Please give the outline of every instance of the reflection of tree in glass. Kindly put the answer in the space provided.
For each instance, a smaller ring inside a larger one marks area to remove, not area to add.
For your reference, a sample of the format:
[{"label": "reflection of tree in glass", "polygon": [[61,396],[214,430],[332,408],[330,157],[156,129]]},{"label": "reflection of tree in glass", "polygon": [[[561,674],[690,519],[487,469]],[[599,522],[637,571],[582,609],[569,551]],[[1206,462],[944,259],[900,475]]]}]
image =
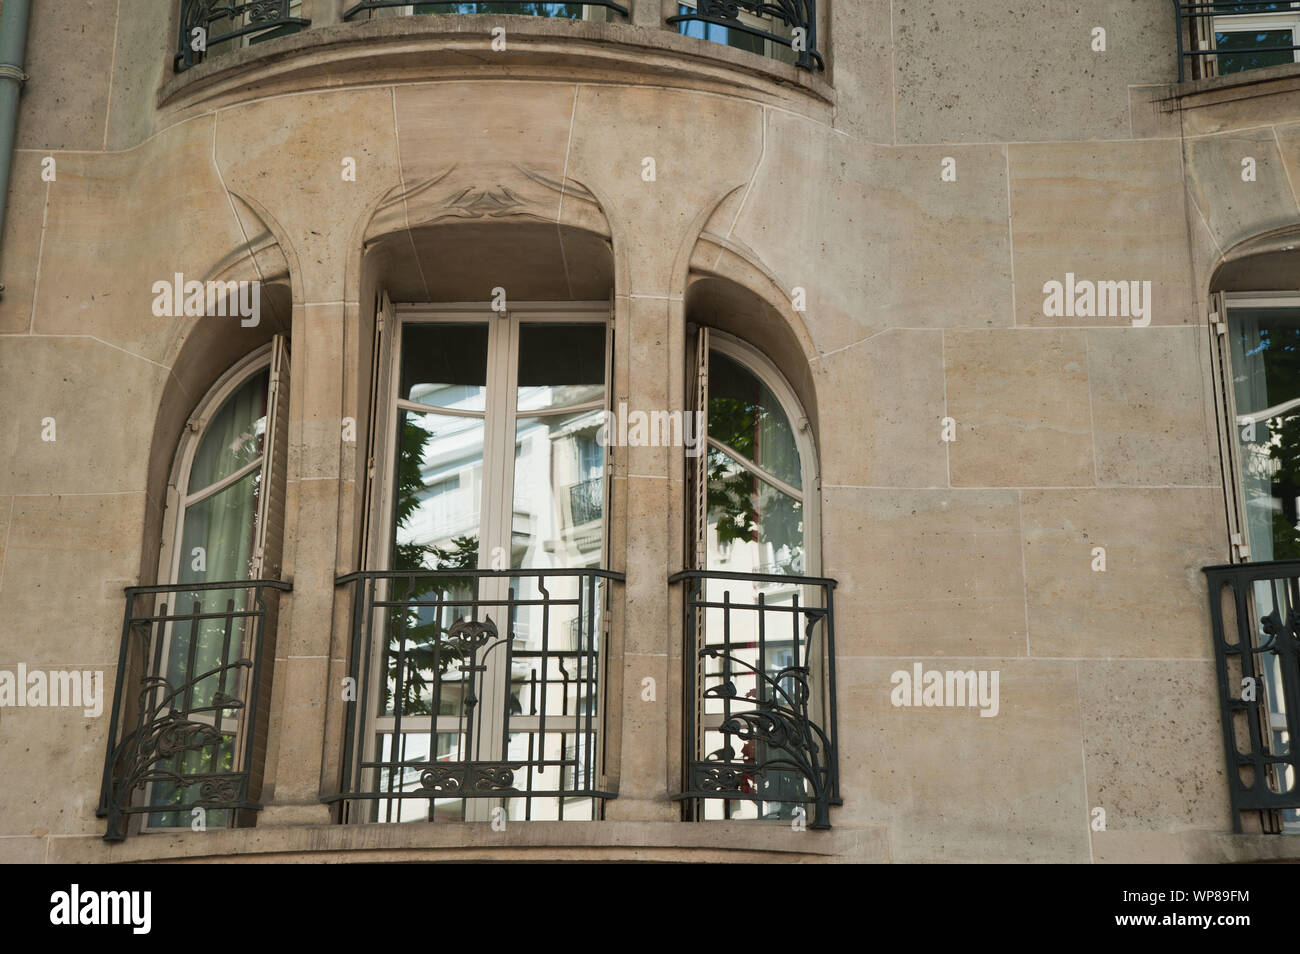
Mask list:
[{"label": "reflection of tree in glass", "polygon": [[[444,672],[462,658],[455,646],[439,642],[437,636],[455,617],[470,614],[469,607],[453,607],[450,619],[442,618],[435,607],[391,607],[388,622],[389,646],[382,712],[391,712],[400,656],[402,683],[401,712],[405,715],[430,714],[433,671],[440,666]],[[395,526],[404,528],[418,510],[424,480],[421,467],[431,435],[410,417],[405,417],[399,451],[395,513]],[[478,537],[472,536],[452,537],[450,548],[418,542],[397,543],[395,533],[392,560],[393,571],[476,569],[478,562]],[[391,598],[398,601],[471,600],[477,589],[473,576],[429,579],[393,580]],[[404,634],[404,646],[398,643]]]},{"label": "reflection of tree in glass", "polygon": [[[711,449],[709,453],[706,498],[710,522],[715,523],[719,546],[747,540],[789,546],[794,554],[801,552],[801,503],[739,467],[724,453]],[[732,397],[714,395],[709,400],[709,435],[754,462],[756,456],[756,435],[769,424],[784,424],[784,420],[772,421],[773,415],[760,404]]]}]

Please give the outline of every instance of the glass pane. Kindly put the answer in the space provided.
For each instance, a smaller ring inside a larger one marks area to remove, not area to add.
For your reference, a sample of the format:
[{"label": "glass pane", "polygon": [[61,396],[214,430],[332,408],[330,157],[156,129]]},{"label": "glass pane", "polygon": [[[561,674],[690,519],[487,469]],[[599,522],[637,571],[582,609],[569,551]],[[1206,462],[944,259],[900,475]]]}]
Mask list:
[{"label": "glass pane", "polygon": [[403,411],[399,413],[400,444],[398,450],[392,569],[397,570],[475,568],[478,564],[483,467],[484,427],[483,419]]},{"label": "glass pane", "polygon": [[802,489],[800,459],[792,427],[786,414],[774,394],[756,375],[739,363],[714,350],[709,357],[709,386],[708,433],[710,438],[720,441],[761,469],[796,488]]},{"label": "glass pane", "polygon": [[411,401],[431,406],[481,411],[485,408],[489,327],[481,322],[470,324],[408,324],[403,327],[402,343],[400,396]]},{"label": "glass pane", "polygon": [[1300,308],[1230,310],[1230,349],[1237,417],[1236,428],[1245,497],[1248,538],[1252,561],[1300,559],[1300,418]]},{"label": "glass pane", "polygon": [[744,573],[800,575],[804,572],[803,517],[802,503],[744,469],[732,456],[710,447],[707,466],[708,473],[707,504],[708,516],[707,539],[707,569]]},{"label": "glass pane", "polygon": [[265,370],[250,378],[231,395],[207,425],[192,464],[186,492],[193,494],[219,481],[261,457],[266,423],[266,406],[269,371]]},{"label": "glass pane", "polygon": [[594,410],[575,414],[518,420],[516,438],[511,566],[518,568],[581,567],[599,565],[603,544],[604,454],[596,435],[604,420],[603,410]]},{"label": "glass pane", "polygon": [[518,383],[518,411],[534,411],[568,406],[601,399],[604,393],[606,329],[604,323],[568,324],[524,324],[520,326]]},{"label": "glass pane", "polygon": [[262,472],[259,468],[217,493],[185,509],[177,583],[236,581],[251,578],[254,538]]},{"label": "glass pane", "polygon": [[[184,713],[187,719],[211,725],[222,734],[223,742],[184,752],[166,763],[166,770],[182,776],[228,771],[234,767],[237,737],[242,711],[222,704],[222,697],[239,699],[244,695],[248,671],[236,662],[248,655],[250,618],[219,615],[212,618],[174,621],[168,632],[164,673],[170,708]],[[262,471],[258,469],[225,489],[185,509],[177,583],[227,582],[250,578]],[[170,614],[221,614],[252,609],[248,590],[232,588],[176,593],[167,607]],[[193,797],[193,789],[162,780],[151,787],[150,805],[169,806]],[[164,827],[186,826],[190,823],[189,811],[150,813],[149,824]],[[227,825],[229,812],[208,812],[207,823],[215,828]]]},{"label": "glass pane", "polygon": [[1293,33],[1289,28],[1280,30],[1216,32],[1217,59],[1220,73],[1226,74],[1264,67],[1295,62],[1294,52],[1288,49],[1275,49],[1279,47],[1290,47],[1294,45]]},{"label": "glass pane", "polygon": [[[786,63],[794,63],[798,59],[791,49],[783,45],[726,25],[701,21],[682,21],[677,24],[680,34],[763,55],[767,54]],[[792,33],[790,26],[778,17],[759,17],[740,11],[739,22],[774,35],[789,38]],[[694,5],[678,4],[678,15],[685,15],[697,12]]]},{"label": "glass pane", "polygon": [[[1229,313],[1229,343],[1237,419],[1235,423],[1245,504],[1247,533],[1251,562],[1300,559],[1300,308],[1232,308]],[[1262,700],[1273,731],[1265,732],[1265,744],[1273,754],[1284,755],[1290,751],[1290,740],[1286,730],[1286,708],[1276,651],[1257,651],[1253,659],[1263,675]],[[1273,637],[1264,632],[1263,619],[1272,615],[1284,621],[1292,615],[1288,591],[1269,580],[1253,584],[1256,622],[1253,644],[1261,650],[1271,649]],[[1289,786],[1295,782],[1288,770],[1273,770],[1270,784]]]}]

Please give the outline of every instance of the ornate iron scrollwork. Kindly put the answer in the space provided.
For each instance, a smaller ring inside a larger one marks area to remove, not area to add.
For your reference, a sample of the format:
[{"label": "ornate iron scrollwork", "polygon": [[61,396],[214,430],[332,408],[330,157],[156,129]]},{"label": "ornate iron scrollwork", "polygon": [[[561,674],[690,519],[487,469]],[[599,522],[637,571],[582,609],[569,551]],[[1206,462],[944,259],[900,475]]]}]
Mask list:
[{"label": "ornate iron scrollwork", "polygon": [[[257,809],[250,797],[263,629],[268,611],[262,594],[267,590],[288,591],[291,585],[268,579],[227,583],[185,584],[128,588],[121,649],[98,814],[107,818],[106,841],[125,839],[127,816],[135,814],[163,817],[195,808],[236,811]],[[243,592],[244,597],[226,599],[224,610],[205,605],[200,593]],[[170,598],[183,596],[194,598],[192,611],[167,610]],[[156,786],[142,804],[135,796],[150,784]],[[149,609],[137,613],[142,603]]]},{"label": "ornate iron scrollwork", "polygon": [[[230,0],[182,0],[179,43],[174,61],[174,71],[180,72],[201,61],[209,48],[247,34],[259,34],[281,28],[291,32],[311,24],[309,20],[291,15],[291,0],[247,0],[241,3]],[[213,33],[214,25],[229,23],[218,32]]]},{"label": "ornate iron scrollwork", "polygon": [[[835,697],[832,593],[834,580],[783,575],[688,571],[670,577],[670,582],[689,581],[685,608],[695,664],[687,667],[685,688],[693,702],[687,710],[686,790],[676,798],[690,801],[714,799],[754,803],[763,817],[788,816],[799,803],[809,805],[809,828],[830,828],[829,805],[840,804],[835,737]],[[729,589],[709,597],[704,586],[733,580],[757,594],[753,602],[734,602]],[[824,685],[824,696],[814,700],[812,660],[819,660],[818,685]],[[800,605],[801,592],[821,590],[820,605]],[[766,595],[773,583],[787,588],[779,602],[769,602]],[[814,652],[814,636],[825,650]]]},{"label": "ornate iron scrollwork", "polygon": [[445,797],[462,797],[467,793],[490,792],[504,794],[516,793],[514,786],[514,772],[523,767],[523,763],[496,763],[466,762],[432,766],[421,773],[420,790]]}]

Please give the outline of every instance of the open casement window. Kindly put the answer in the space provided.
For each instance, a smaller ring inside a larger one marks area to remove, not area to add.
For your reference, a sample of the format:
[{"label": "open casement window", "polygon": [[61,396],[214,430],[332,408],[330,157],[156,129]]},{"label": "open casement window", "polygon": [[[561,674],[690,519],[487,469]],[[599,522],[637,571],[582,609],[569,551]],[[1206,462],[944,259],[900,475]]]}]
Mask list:
[{"label": "open casement window", "polygon": [[[144,786],[145,812],[144,828],[191,828],[191,805],[257,801],[265,746],[266,718],[258,709],[270,701],[276,602],[263,606],[264,593],[254,581],[279,579],[283,533],[288,431],[289,360],[286,339],[280,336],[224,374],[189,421],[177,455],[169,494],[158,580],[169,587],[155,597],[155,614],[160,620],[150,653],[154,674],[166,682],[154,688],[149,702],[159,717],[190,723],[189,745],[167,762],[153,766],[153,780]],[[242,809],[217,809],[205,810],[206,827],[223,827],[250,822]]]},{"label": "open casement window", "polygon": [[1208,76],[1241,72],[1258,68],[1300,61],[1300,3],[1291,1],[1245,0],[1199,0],[1195,11],[1200,15],[1193,21],[1194,43],[1197,49],[1215,51],[1214,55],[1202,57],[1202,73]]},{"label": "open casement window", "polygon": [[[701,327],[696,332],[693,386],[697,408],[705,411],[708,453],[693,461],[690,475],[693,582],[687,600],[689,634],[686,755],[688,814],[696,819],[793,819],[801,812],[813,822],[811,804],[820,801],[820,820],[834,788],[827,676],[829,582],[816,578],[818,477],[809,427],[792,390],[769,360],[732,337]],[[775,741],[783,735],[793,743],[784,747]]]},{"label": "open casement window", "polygon": [[609,369],[609,303],[520,305],[501,315],[476,306],[450,308],[398,305],[384,323],[388,360],[383,374],[387,400],[376,417],[383,429],[371,546],[357,616],[363,631],[353,664],[363,696],[351,717],[358,729],[347,785],[353,796],[369,802],[347,816],[351,821],[488,820],[500,808],[513,820],[600,818],[598,782],[603,626],[606,600],[605,449],[603,438]]},{"label": "open casement window", "polygon": [[[1212,350],[1220,409],[1226,424],[1222,431],[1230,535],[1235,562],[1251,565],[1300,560],[1300,293],[1232,293],[1215,295],[1214,308],[1219,318]],[[1300,609],[1300,585],[1291,569],[1243,585],[1237,633],[1225,634],[1230,646],[1226,661],[1220,653],[1220,676],[1229,699],[1231,744],[1244,756],[1254,749],[1264,780],[1260,790],[1300,798],[1290,722],[1295,723],[1295,692],[1300,688],[1294,652],[1277,652],[1290,637],[1282,631]],[[1263,829],[1300,831],[1300,809],[1288,808],[1264,812]],[[1256,681],[1258,705],[1246,705],[1240,697],[1243,676]]]}]

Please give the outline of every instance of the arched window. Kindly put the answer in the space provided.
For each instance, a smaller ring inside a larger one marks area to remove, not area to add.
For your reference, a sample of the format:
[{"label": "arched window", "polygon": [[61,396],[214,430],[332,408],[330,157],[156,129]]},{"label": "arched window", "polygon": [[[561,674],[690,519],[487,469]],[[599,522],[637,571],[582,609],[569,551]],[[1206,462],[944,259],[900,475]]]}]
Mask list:
[{"label": "arched window", "polygon": [[807,567],[805,487],[815,486],[816,474],[807,424],[791,389],[768,359],[734,339],[713,331],[709,336],[705,406],[707,410],[707,508],[702,569],[801,576]]},{"label": "arched window", "polygon": [[[274,614],[268,616],[262,581],[279,579],[287,447],[288,354],[285,339],[279,337],[223,374],[191,416],[177,450],[170,484],[158,578],[144,655],[152,680],[137,715],[138,734],[124,736],[125,774],[141,773],[144,805],[133,809],[145,815],[144,828],[191,828],[193,808],[202,807],[207,828],[245,823],[259,786],[266,720],[258,709],[269,701]],[[138,748],[156,730],[169,733],[168,746]]]},{"label": "arched window", "polygon": [[693,541],[687,598],[686,799],[688,817],[696,819],[807,819],[811,827],[828,827],[827,806],[836,802],[833,681],[828,677],[833,648],[830,608],[832,582],[819,578],[817,458],[808,423],[793,391],[773,364],[753,348],[714,329],[697,330],[695,402],[703,411],[708,452],[696,459],[691,482]]}]

